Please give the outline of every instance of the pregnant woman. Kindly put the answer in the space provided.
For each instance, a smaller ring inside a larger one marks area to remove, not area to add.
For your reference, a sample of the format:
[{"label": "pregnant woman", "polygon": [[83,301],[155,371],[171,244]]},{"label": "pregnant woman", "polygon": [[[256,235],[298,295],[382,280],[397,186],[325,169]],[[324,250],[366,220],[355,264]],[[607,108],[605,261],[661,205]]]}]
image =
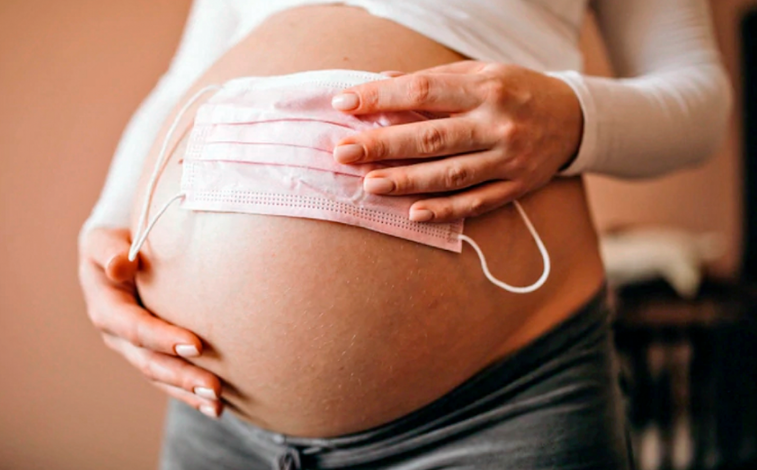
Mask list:
[{"label": "pregnant woman", "polygon": [[166,469],[370,468],[403,469],[625,469],[630,465],[610,339],[602,265],[580,175],[589,171],[624,177],[652,176],[700,162],[717,146],[729,112],[729,86],[714,46],[706,0],[598,0],[593,5],[620,80],[582,76],[578,39],[588,1],[575,0],[247,1],[197,0],[172,67],[135,115],[120,144],[103,193],[80,238],[81,280],[91,318],[107,342],[171,397],[161,466]]}]

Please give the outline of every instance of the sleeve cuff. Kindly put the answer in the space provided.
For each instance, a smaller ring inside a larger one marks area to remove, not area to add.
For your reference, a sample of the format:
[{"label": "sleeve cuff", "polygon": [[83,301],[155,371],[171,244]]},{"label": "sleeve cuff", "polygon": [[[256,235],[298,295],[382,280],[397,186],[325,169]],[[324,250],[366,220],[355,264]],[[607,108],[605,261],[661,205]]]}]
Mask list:
[{"label": "sleeve cuff", "polygon": [[594,162],[597,158],[597,153],[598,135],[597,128],[596,109],[594,101],[583,75],[575,71],[546,72],[546,74],[550,76],[561,80],[571,87],[578,98],[583,114],[583,131],[581,143],[577,155],[568,167],[558,173],[559,176],[575,176],[592,170]]}]

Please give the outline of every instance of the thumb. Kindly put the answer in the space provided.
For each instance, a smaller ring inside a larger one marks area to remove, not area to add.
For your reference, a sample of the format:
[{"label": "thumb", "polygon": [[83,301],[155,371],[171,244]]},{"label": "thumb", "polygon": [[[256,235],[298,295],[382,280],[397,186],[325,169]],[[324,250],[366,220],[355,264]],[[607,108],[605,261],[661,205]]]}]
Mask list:
[{"label": "thumb", "polygon": [[84,251],[91,261],[102,268],[110,281],[117,283],[123,283],[133,280],[138,267],[138,261],[128,261],[128,254],[131,242],[129,229],[121,228],[117,229],[109,228],[95,228],[88,233],[84,241]]},{"label": "thumb", "polygon": [[133,261],[129,261],[128,256],[128,244],[126,249],[127,250],[116,254],[109,259],[105,267],[106,276],[113,282],[120,283],[130,282],[134,280],[138,267],[138,258]]}]

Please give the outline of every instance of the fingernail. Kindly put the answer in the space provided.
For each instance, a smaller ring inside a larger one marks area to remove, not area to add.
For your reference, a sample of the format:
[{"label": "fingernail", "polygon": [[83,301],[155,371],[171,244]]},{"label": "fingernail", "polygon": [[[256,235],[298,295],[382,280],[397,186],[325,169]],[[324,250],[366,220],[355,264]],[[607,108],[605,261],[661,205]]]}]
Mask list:
[{"label": "fingernail", "polygon": [[127,277],[125,271],[131,267],[127,264],[125,267],[122,261],[123,254],[117,254],[110,258],[105,265],[105,271],[108,278],[114,281],[119,282],[125,281]]},{"label": "fingernail", "polygon": [[176,354],[182,357],[196,357],[200,355],[198,350],[196,346],[192,345],[187,345],[181,344],[183,345],[176,345],[175,348]]},{"label": "fingernail", "polygon": [[411,209],[409,216],[410,220],[417,222],[426,222],[432,220],[434,216],[433,212],[429,210],[425,209]]},{"label": "fingernail", "polygon": [[405,75],[405,73],[400,71],[386,70],[388,71],[383,71],[379,73],[382,75],[383,75],[391,77],[396,77],[400,76]]},{"label": "fingernail", "polygon": [[122,254],[116,254],[109,258],[105,265],[106,270],[110,269],[114,269],[112,267],[118,260],[121,255]]},{"label": "fingernail", "polygon": [[197,395],[203,398],[217,400],[218,398],[214,390],[210,388],[203,387],[194,387],[193,392]]},{"label": "fingernail", "polygon": [[394,190],[394,184],[391,180],[384,178],[378,177],[373,178],[365,178],[363,183],[364,189],[367,192],[375,194],[384,194],[389,193]]},{"label": "fingernail", "polygon": [[353,93],[343,93],[337,95],[332,98],[332,107],[336,109],[345,111],[350,110],[357,108],[359,104],[359,100],[357,95]]},{"label": "fingernail", "polygon": [[214,418],[218,418],[218,413],[216,412],[216,408],[210,405],[203,405],[199,407],[199,411],[209,417]]},{"label": "fingernail", "polygon": [[333,155],[336,160],[341,163],[351,163],[360,160],[364,155],[364,146],[357,144],[338,145],[334,150]]}]

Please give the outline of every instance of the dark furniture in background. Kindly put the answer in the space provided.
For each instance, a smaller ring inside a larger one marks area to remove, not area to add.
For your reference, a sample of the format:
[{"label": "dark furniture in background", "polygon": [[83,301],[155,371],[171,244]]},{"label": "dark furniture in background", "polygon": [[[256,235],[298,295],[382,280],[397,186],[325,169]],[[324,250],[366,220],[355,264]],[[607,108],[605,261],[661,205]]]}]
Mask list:
[{"label": "dark furniture in background", "polygon": [[617,291],[616,340],[622,361],[624,382],[629,401],[629,412],[637,461],[639,470],[663,469],[710,470],[757,470],[757,9],[745,12],[738,32],[742,48],[743,128],[744,143],[743,164],[744,185],[743,255],[740,279],[731,284],[706,282],[695,300],[683,301],[664,282],[655,282]]},{"label": "dark furniture in background", "polygon": [[701,470],[757,470],[757,290],[732,285],[705,283],[696,299],[689,301],[682,300],[662,281],[621,289],[617,294],[616,342],[620,354],[637,465],[640,470],[670,470],[674,469]]}]

